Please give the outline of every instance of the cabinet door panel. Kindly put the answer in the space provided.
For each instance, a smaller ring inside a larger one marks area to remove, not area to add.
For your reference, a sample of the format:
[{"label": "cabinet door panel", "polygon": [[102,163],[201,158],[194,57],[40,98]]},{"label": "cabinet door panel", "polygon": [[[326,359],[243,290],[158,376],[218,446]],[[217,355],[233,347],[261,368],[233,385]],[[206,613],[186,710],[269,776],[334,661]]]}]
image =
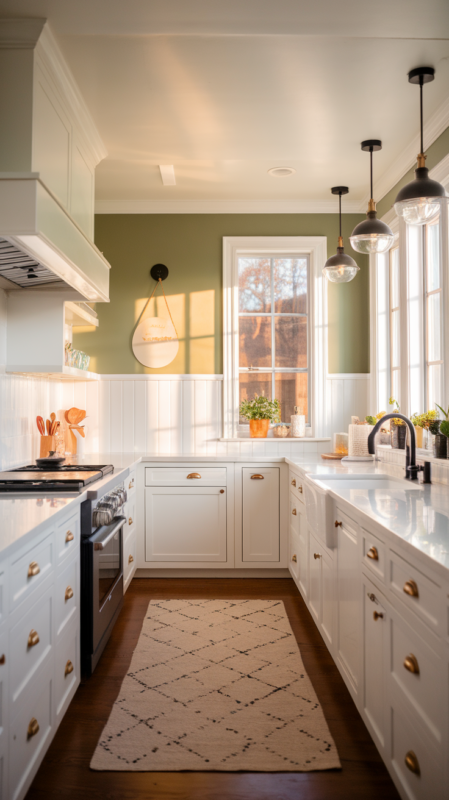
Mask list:
[{"label": "cabinet door panel", "polygon": [[[243,562],[268,561],[279,561],[280,545],[279,492],[279,468],[256,469],[242,468],[243,492]],[[253,478],[258,474],[262,478]]]},{"label": "cabinet door panel", "polygon": [[314,536],[309,530],[309,608],[318,625],[321,618],[321,550]]},{"label": "cabinet door panel", "polygon": [[298,579],[300,588],[305,601],[308,597],[309,585],[308,579],[309,569],[308,561],[309,555],[308,551],[309,537],[307,522],[305,511],[305,505],[298,507],[299,517],[298,553]]},{"label": "cabinet door panel", "polygon": [[337,656],[346,672],[355,691],[359,683],[360,659],[360,563],[357,528],[350,525],[345,518],[338,529],[337,552],[337,637]]},{"label": "cabinet door panel", "polygon": [[226,492],[215,487],[194,487],[190,488],[162,487],[146,488],[146,561],[162,561],[185,562],[209,561],[226,562]]},{"label": "cabinet door panel", "polygon": [[330,648],[333,643],[333,631],[334,609],[335,605],[334,600],[334,586],[332,561],[323,555],[321,559],[322,602],[321,630]]},{"label": "cabinet door panel", "polygon": [[385,745],[386,727],[386,654],[387,640],[387,613],[385,605],[381,602],[374,586],[364,580],[362,584],[363,594],[363,639],[364,643],[363,654],[364,687],[363,692],[363,708],[371,727],[371,732],[377,739],[382,749]]}]

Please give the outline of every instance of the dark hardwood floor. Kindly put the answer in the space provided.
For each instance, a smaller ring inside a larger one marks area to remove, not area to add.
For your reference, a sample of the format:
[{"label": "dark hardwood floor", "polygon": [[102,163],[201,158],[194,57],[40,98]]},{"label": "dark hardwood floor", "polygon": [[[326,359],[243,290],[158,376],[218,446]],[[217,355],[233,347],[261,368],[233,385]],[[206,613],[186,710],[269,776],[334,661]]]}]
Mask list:
[{"label": "dark hardwood floor", "polygon": [[[84,797],[90,800],[207,800],[304,800],[398,800],[399,796],[334,664],[292,580],[286,579],[249,580],[245,579],[134,579],[126,595],[124,607],[100,662],[92,678],[79,688],[31,787],[26,800],[74,800]],[[89,770],[89,762],[118,693],[138,639],[146,608],[151,599],[184,597],[249,598],[275,598],[283,600],[307,670],[316,691],[338,750],[342,765],[342,770],[310,773],[157,773],[96,772]]]}]

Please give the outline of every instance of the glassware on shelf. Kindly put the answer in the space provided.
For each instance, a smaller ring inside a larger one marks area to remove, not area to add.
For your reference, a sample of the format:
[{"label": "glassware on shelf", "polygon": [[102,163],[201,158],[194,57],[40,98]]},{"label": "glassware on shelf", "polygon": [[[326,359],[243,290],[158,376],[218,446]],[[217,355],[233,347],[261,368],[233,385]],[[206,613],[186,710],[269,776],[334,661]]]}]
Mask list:
[{"label": "glassware on shelf", "polygon": [[89,367],[90,361],[90,356],[83,352],[74,348],[70,342],[65,342],[65,356],[64,360],[66,366],[73,367],[87,371]]}]

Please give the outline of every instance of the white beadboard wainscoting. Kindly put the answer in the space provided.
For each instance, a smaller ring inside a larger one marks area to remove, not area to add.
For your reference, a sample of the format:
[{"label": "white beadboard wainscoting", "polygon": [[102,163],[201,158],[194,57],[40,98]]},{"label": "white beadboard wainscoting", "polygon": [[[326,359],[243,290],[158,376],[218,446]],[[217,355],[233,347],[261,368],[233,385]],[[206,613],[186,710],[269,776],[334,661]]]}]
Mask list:
[{"label": "white beadboard wainscoting", "polygon": [[347,432],[353,414],[363,420],[367,414],[376,414],[379,409],[369,409],[370,391],[370,373],[359,373],[357,374],[328,374],[326,391],[327,397],[327,429],[330,435],[336,432]]}]

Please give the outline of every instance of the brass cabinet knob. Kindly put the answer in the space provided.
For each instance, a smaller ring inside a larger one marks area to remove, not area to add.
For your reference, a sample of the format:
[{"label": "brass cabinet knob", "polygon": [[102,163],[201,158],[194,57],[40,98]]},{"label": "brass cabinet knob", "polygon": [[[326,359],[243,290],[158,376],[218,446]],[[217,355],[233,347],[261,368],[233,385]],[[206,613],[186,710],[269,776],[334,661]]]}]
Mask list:
[{"label": "brass cabinet knob", "polygon": [[201,479],[201,475],[199,473],[195,472],[187,475],[187,479]]},{"label": "brass cabinet knob", "polygon": [[303,487],[301,486],[296,487],[298,488],[298,492],[301,493],[303,493]]},{"label": "brass cabinet knob", "polygon": [[6,663],[6,659],[5,654],[2,654],[0,657],[0,665],[4,665]]},{"label": "brass cabinet knob", "polygon": [[129,483],[129,486],[128,487],[130,491],[133,487],[134,485],[134,477]]},{"label": "brass cabinet knob", "polygon": [[66,677],[73,672],[74,668],[72,662],[69,660],[68,660],[65,666],[64,677]]},{"label": "brass cabinet knob", "polygon": [[336,519],[335,524],[335,528],[340,527],[342,527],[342,521],[337,521]]},{"label": "brass cabinet knob", "polygon": [[372,546],[368,551],[367,553],[367,557],[372,560],[378,561],[379,559],[378,551],[376,547]]},{"label": "brass cabinet knob", "polygon": [[69,529],[66,534],[65,541],[66,544],[74,540],[74,535]]},{"label": "brass cabinet knob", "polygon": [[260,474],[253,474],[252,476],[251,474],[251,479],[254,480],[263,480],[264,478],[264,476]]},{"label": "brass cabinet knob", "polygon": [[296,481],[294,478],[291,482],[291,485],[295,487],[296,487]]},{"label": "brass cabinet knob", "polygon": [[418,587],[415,581],[413,580],[410,580],[406,581],[403,587],[403,592],[409,596],[417,598],[419,595]]},{"label": "brass cabinet knob", "polygon": [[129,555],[128,563],[131,564],[129,563],[133,563],[134,559],[132,555]]},{"label": "brass cabinet knob", "polygon": [[373,614],[373,618],[376,622],[378,619],[382,619],[384,618],[384,614],[381,612],[374,611]]},{"label": "brass cabinet knob", "polygon": [[368,591],[367,595],[370,600],[370,601],[374,602],[376,601],[376,597],[375,597],[374,593],[369,593]]},{"label": "brass cabinet knob", "polygon": [[28,639],[28,647],[30,648],[36,646],[39,642],[40,641],[38,633],[33,629],[30,632]]},{"label": "brass cabinet knob", "polygon": [[225,493],[225,490],[224,489],[220,489],[220,493],[223,494]]},{"label": "brass cabinet knob", "polygon": [[405,763],[408,769],[413,773],[419,776],[421,774],[420,769],[419,762],[415,753],[411,750],[406,753],[405,758]]},{"label": "brass cabinet knob", "polygon": [[297,511],[295,507],[293,510],[292,508],[292,515],[296,515],[295,516],[297,515]]},{"label": "brass cabinet knob", "polygon": [[297,561],[297,557],[295,553],[292,557],[292,562],[296,563]]},{"label": "brass cabinet knob", "polygon": [[321,554],[315,553],[314,554],[314,559],[318,559],[321,558]]},{"label": "brass cabinet knob", "polygon": [[405,657],[403,664],[404,668],[413,674],[418,675],[420,674],[419,665],[417,659],[413,654],[410,654]]},{"label": "brass cabinet knob", "polygon": [[28,577],[32,577],[38,575],[40,572],[40,568],[37,562],[34,561],[30,563],[28,570]]},{"label": "brass cabinet knob", "polygon": [[39,725],[36,719],[33,717],[30,721],[28,726],[27,733],[27,738],[29,739],[36,735],[39,731]]},{"label": "brass cabinet knob", "polygon": [[133,518],[131,517],[129,517],[128,522],[128,523],[130,527],[133,523]]},{"label": "brass cabinet knob", "polygon": [[65,594],[65,602],[66,602],[72,598],[73,598],[74,595],[73,590],[69,585],[66,589]]}]

